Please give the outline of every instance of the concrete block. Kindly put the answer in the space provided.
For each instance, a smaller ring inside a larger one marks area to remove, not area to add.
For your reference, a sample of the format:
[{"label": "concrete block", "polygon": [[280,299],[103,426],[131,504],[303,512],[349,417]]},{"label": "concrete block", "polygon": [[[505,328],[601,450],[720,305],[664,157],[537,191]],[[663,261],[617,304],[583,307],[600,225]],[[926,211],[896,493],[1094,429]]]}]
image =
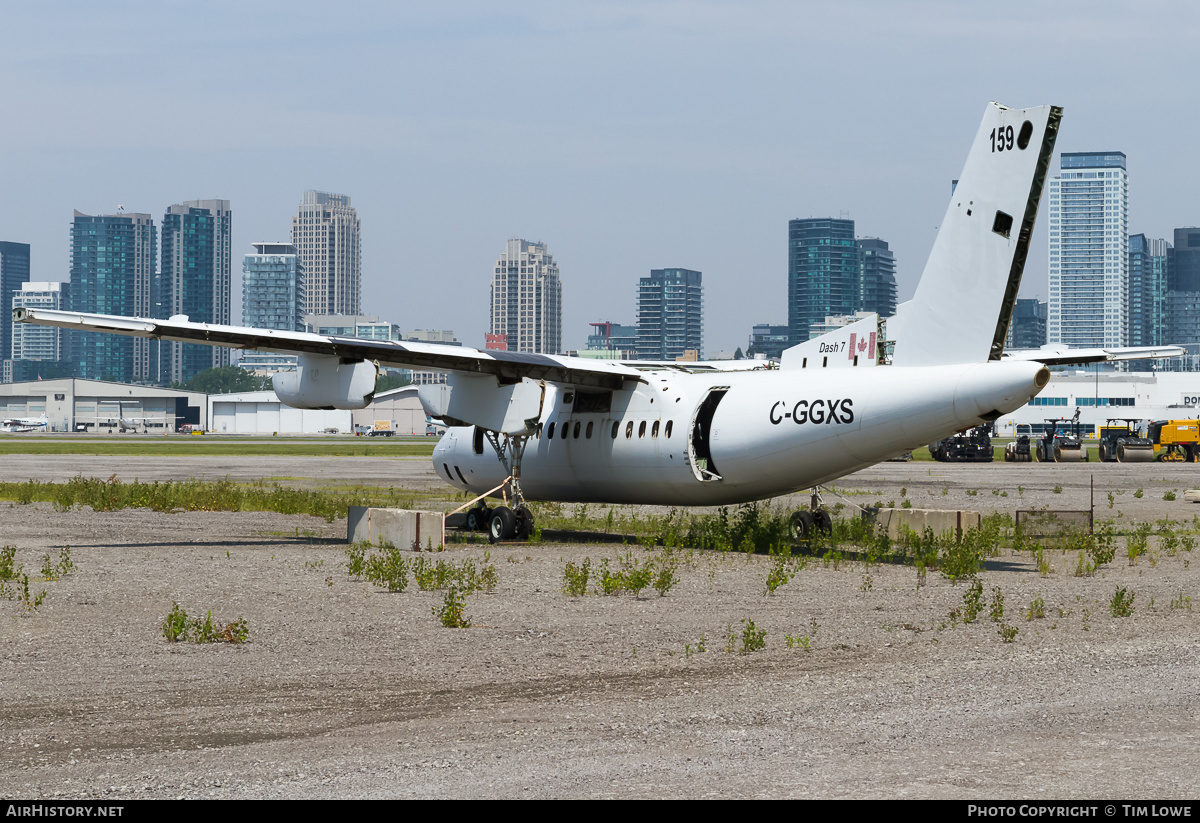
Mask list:
[{"label": "concrete block", "polygon": [[981,514],[976,511],[954,510],[930,510],[910,508],[865,509],[863,517],[873,522],[877,533],[886,533],[891,539],[898,539],[905,528],[922,535],[928,527],[938,536],[948,532],[958,535],[964,530],[978,528],[981,524]]},{"label": "concrete block", "polygon": [[381,542],[389,543],[405,550],[423,550],[430,547],[440,550],[445,544],[445,516],[442,512],[351,506],[348,513],[348,542],[365,541],[375,545]]}]

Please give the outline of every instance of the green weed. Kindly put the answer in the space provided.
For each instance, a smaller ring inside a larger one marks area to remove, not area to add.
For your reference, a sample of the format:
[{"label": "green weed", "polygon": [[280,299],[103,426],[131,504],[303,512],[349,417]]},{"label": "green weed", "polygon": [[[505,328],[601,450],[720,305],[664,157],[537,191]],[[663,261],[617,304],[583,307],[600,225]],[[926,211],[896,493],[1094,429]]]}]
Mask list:
[{"label": "green weed", "polygon": [[1135,595],[1124,587],[1118,587],[1110,601],[1109,607],[1110,613],[1113,617],[1128,617],[1132,615],[1134,611],[1134,603]]}]

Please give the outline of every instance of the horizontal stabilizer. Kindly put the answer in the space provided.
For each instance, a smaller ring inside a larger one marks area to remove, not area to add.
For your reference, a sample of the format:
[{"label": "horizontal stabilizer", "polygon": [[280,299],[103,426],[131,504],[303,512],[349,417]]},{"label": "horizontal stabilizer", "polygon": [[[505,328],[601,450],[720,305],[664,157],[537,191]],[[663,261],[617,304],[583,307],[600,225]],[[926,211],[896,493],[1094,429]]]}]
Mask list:
[{"label": "horizontal stabilizer", "polygon": [[1163,359],[1183,356],[1185,351],[1182,347],[1176,346],[1110,348],[1080,348],[1072,349],[1065,346],[1050,344],[1039,349],[1021,350],[1013,350],[1005,353],[1002,359],[1039,362],[1049,365],[1069,365],[1145,359]]}]

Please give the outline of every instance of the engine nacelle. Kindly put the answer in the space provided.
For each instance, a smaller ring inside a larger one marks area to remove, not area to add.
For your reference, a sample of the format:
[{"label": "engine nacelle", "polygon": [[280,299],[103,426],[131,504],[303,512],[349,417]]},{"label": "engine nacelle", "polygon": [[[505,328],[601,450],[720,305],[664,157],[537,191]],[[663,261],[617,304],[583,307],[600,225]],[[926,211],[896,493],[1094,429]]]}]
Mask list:
[{"label": "engine nacelle", "polygon": [[354,360],[324,355],[298,354],[298,370],[273,374],[272,381],[275,393],[284,404],[297,408],[308,409],[360,409],[366,407],[374,397],[378,372],[376,363],[360,360]]}]

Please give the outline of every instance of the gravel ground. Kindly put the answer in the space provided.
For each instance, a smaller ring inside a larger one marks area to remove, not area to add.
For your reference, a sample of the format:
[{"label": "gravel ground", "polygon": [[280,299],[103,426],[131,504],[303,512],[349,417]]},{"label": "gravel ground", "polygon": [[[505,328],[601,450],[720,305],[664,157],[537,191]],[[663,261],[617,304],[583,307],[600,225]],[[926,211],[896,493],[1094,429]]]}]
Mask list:
[{"label": "gravel ground", "polygon": [[[467,598],[468,629],[444,629],[431,614],[443,595],[416,589],[391,595],[345,574],[345,522],[259,513],[57,512],[50,506],[0,503],[0,543],[15,545],[27,572],[40,568],[42,555],[69,544],[77,571],[58,581],[35,584],[48,594],[36,613],[0,599],[0,794],[27,797],[695,797],[1194,798],[1200,793],[1200,753],[1196,748],[1200,638],[1193,609],[1170,607],[1177,596],[1200,600],[1200,569],[1190,570],[1191,552],[1151,555],[1129,567],[1119,541],[1117,561],[1092,578],[1075,578],[1075,557],[1052,557],[1054,572],[1042,577],[1029,557],[1006,554],[990,561],[981,578],[989,605],[998,586],[1016,641],[1006,644],[986,610],[975,624],[947,625],[966,589],[931,573],[922,587],[912,567],[810,563],[772,597],[763,595],[770,558],[698,553],[686,557],[679,584],[667,595],[566,597],[561,590],[565,562],[618,557],[620,545],[512,545],[491,547],[500,585]],[[1190,522],[1197,507],[1162,495],[1194,486],[1195,468],[1180,466],[955,466],[885,463],[840,481],[829,503],[912,499],[915,506],[1010,511],[1021,506],[1086,507],[1094,475],[1097,517]],[[206,458],[201,459],[5,457],[7,478],[123,477],[286,477],[299,484],[356,481],[436,486],[428,461],[418,459]],[[246,618],[251,640],[242,646],[167,644],[159,629],[173,602],[221,621]],[[744,619],[767,631],[763,651],[726,653],[730,630],[739,650]],[[1134,615],[1114,619],[1107,605],[1118,586],[1135,594]],[[445,558],[485,560],[485,546],[455,546]],[[1040,595],[1047,617],[1028,621],[1020,613]]]}]

